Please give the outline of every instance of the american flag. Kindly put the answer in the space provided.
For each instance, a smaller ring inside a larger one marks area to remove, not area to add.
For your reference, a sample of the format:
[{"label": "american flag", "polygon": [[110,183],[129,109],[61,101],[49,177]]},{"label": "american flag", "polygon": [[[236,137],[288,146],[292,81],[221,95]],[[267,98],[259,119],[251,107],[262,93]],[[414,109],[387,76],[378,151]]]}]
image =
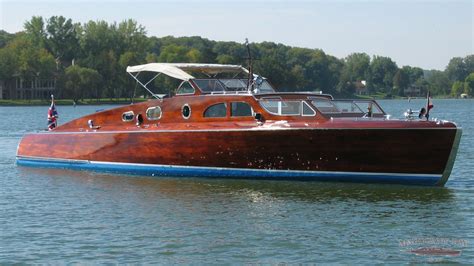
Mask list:
[{"label": "american flag", "polygon": [[54,101],[54,97],[55,96],[51,95],[51,105],[48,110],[48,119],[47,117],[48,125],[48,130],[52,130],[57,126],[57,122],[58,114],[55,105]]}]

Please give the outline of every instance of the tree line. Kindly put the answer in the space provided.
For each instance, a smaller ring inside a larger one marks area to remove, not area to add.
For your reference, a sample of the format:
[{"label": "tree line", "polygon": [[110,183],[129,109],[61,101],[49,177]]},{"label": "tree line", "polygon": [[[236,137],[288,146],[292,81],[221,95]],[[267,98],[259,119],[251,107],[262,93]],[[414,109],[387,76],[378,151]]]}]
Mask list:
[{"label": "tree line", "polygon": [[[247,52],[243,43],[214,41],[199,37],[148,37],[145,28],[133,20],[126,20],[119,23],[109,23],[105,21],[91,21],[81,24],[61,16],[53,16],[47,19],[40,16],[35,16],[25,22],[23,31],[13,34],[0,30],[0,80],[6,80],[16,76],[25,79],[54,77],[57,81],[57,93],[59,97],[72,99],[130,97],[144,93],[125,72],[126,66],[155,62],[191,62],[247,65]],[[461,93],[474,94],[474,55],[452,58],[444,71],[432,70],[424,70],[418,67],[405,66],[399,67],[391,58],[383,56],[370,56],[365,53],[354,53],[342,59],[326,54],[323,50],[294,47],[272,42],[251,43],[255,72],[267,78],[281,91],[320,91],[341,96],[349,96],[355,93],[358,82],[366,80],[366,88],[370,94],[381,94],[391,96],[404,96],[406,88],[418,88],[424,93],[430,90],[433,95],[458,97]],[[160,77],[153,85],[156,92],[167,92],[172,83]]]}]

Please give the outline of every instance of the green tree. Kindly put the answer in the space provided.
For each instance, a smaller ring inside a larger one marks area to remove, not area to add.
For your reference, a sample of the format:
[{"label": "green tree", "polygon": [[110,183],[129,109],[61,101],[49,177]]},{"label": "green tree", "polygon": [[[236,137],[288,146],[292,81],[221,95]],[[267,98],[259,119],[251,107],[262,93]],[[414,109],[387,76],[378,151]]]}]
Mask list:
[{"label": "green tree", "polygon": [[355,87],[354,82],[368,79],[369,70],[370,62],[370,58],[367,54],[363,53],[354,53],[344,58],[342,68],[340,74],[338,78],[337,91],[340,93],[346,95],[355,93]]},{"label": "green tree", "polygon": [[118,87],[120,87],[120,82],[117,78],[117,74],[123,74],[118,63],[121,47],[117,31],[117,27],[116,24],[109,24],[104,21],[90,21],[82,26],[82,35],[80,39],[81,47],[83,51],[83,57],[78,63],[85,67],[97,70],[102,77],[102,84],[99,97],[107,97],[112,98],[121,96],[114,94]]},{"label": "green tree", "polygon": [[188,49],[185,47],[172,44],[169,45],[164,47],[163,48],[158,58],[159,62],[186,62]]},{"label": "green tree", "polygon": [[33,16],[30,21],[25,22],[24,24],[24,28],[27,35],[31,40],[33,44],[34,45],[41,48],[46,48],[47,34],[45,28],[45,24],[43,18],[40,16]]},{"label": "green tree", "polygon": [[14,34],[11,34],[3,30],[0,30],[0,48],[2,48],[6,46],[14,37]]},{"label": "green tree", "polygon": [[370,61],[370,56],[365,53],[354,53],[347,56],[344,60],[345,64],[342,73],[345,77],[352,81],[356,81],[367,80],[369,71]]},{"label": "green tree", "polygon": [[474,72],[474,55],[469,55],[464,58],[464,62],[467,72],[467,73],[471,73]]},{"label": "green tree", "polygon": [[[12,53],[15,57],[15,63],[10,66],[11,69],[13,66],[16,72],[12,74],[19,74],[21,78],[45,77],[53,74],[55,70],[55,62],[53,56],[46,50],[42,48],[36,48],[29,37],[23,34],[17,37],[6,46],[7,53]],[[7,60],[11,60],[11,56],[7,56]]]},{"label": "green tree", "polygon": [[235,58],[231,56],[226,54],[221,54],[223,55],[218,55],[216,59],[217,63],[222,64],[234,64],[236,62]]},{"label": "green tree", "polygon": [[4,48],[0,48],[0,80],[6,80],[12,77],[18,70],[18,59],[17,61],[18,56],[15,53],[11,47],[6,47]]},{"label": "green tree", "polygon": [[[131,79],[129,75],[119,75],[118,79],[120,79],[120,83],[117,88],[118,92],[121,97],[125,97],[127,96],[131,98],[131,102],[133,97],[134,89],[134,83],[132,79]],[[127,66],[137,65],[141,63],[141,59],[138,53],[128,51],[121,55],[118,64],[119,62],[120,69],[124,69],[124,71],[126,70]]]},{"label": "green tree", "polygon": [[472,96],[474,91],[474,72],[471,72],[466,78],[464,84],[464,93],[465,93]]},{"label": "green tree", "polygon": [[47,20],[46,30],[48,34],[47,44],[50,51],[55,57],[58,68],[62,63],[67,62],[71,62],[75,58],[78,53],[79,47],[79,41],[77,37],[76,26],[73,24],[71,19],[67,19],[62,16],[53,16]]},{"label": "green tree", "polygon": [[150,42],[147,37],[145,28],[134,20],[130,19],[125,20],[118,24],[117,31],[118,39],[120,47],[116,52],[123,53],[129,51],[136,53],[144,58],[146,52],[150,46]]},{"label": "green tree", "polygon": [[192,48],[186,53],[187,61],[188,62],[196,63],[203,62],[203,57],[200,51],[194,48]]},{"label": "green tree", "polygon": [[397,92],[397,95],[403,96],[404,94],[404,90],[408,88],[410,84],[409,74],[402,68],[403,69],[398,69],[398,70],[394,76],[393,80],[393,84],[394,88]]},{"label": "green tree", "polygon": [[392,61],[389,57],[378,56],[374,56],[371,62],[370,67],[370,76],[369,85],[373,90],[377,91],[381,91],[387,93],[391,93],[393,86],[393,79],[398,69],[396,63]]},{"label": "green tree", "polygon": [[445,70],[447,74],[449,79],[453,82],[458,81],[464,81],[464,80],[468,74],[469,73],[467,67],[463,58],[459,57],[455,57],[450,60],[450,61]]},{"label": "green tree", "polygon": [[459,97],[464,91],[464,82],[459,81],[455,81],[452,86],[451,91],[451,96],[455,97]]},{"label": "green tree", "polygon": [[427,80],[430,89],[430,93],[432,93],[435,95],[449,95],[451,90],[451,84],[449,80],[448,75],[443,71],[433,70],[430,76]]},{"label": "green tree", "polygon": [[96,96],[98,99],[100,96],[100,89],[101,77],[99,73],[95,70],[88,68],[81,67],[76,65],[72,65],[65,69],[65,74],[62,81],[64,85],[65,95],[71,98],[76,101],[85,97]]},{"label": "green tree", "polygon": [[153,63],[158,62],[158,55],[154,53],[150,52],[152,53],[147,53],[146,57],[145,58],[146,63]]}]

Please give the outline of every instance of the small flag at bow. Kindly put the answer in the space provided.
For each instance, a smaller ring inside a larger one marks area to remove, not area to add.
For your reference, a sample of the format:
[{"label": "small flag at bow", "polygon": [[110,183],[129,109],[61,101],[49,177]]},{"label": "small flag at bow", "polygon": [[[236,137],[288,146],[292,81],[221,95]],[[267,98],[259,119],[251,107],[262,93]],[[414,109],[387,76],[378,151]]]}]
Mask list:
[{"label": "small flag at bow", "polygon": [[54,97],[55,96],[51,95],[51,105],[48,110],[48,115],[47,119],[48,123],[48,130],[52,130],[57,126],[57,122],[58,114],[55,105],[54,101]]},{"label": "small flag at bow", "polygon": [[425,116],[428,121],[429,118],[429,114],[430,110],[434,107],[430,94],[429,90],[427,96],[426,114]]}]

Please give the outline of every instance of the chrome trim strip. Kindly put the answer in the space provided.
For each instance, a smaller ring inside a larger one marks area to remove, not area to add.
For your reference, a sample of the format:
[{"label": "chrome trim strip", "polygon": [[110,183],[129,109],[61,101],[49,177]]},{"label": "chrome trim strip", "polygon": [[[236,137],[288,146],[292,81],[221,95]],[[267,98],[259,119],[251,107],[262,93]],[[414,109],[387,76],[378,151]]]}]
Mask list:
[{"label": "chrome trim strip", "polygon": [[450,175],[457,155],[461,137],[462,135],[462,128],[458,126],[456,133],[452,146],[452,148],[444,171],[441,178],[436,184],[438,186],[444,186],[448,179]]},{"label": "chrome trim strip", "polygon": [[456,128],[449,127],[431,128],[292,128],[276,127],[281,125],[275,125],[275,127],[271,125],[265,127],[265,123],[263,126],[241,129],[210,129],[178,130],[138,130],[128,131],[124,130],[110,131],[97,131],[93,130],[89,131],[59,132],[52,131],[40,132],[26,134],[26,135],[37,134],[92,134],[90,133],[99,134],[104,134],[127,133],[169,133],[184,132],[188,133],[199,132],[228,132],[251,131],[268,131],[283,130],[287,131],[296,130],[456,130]]}]

